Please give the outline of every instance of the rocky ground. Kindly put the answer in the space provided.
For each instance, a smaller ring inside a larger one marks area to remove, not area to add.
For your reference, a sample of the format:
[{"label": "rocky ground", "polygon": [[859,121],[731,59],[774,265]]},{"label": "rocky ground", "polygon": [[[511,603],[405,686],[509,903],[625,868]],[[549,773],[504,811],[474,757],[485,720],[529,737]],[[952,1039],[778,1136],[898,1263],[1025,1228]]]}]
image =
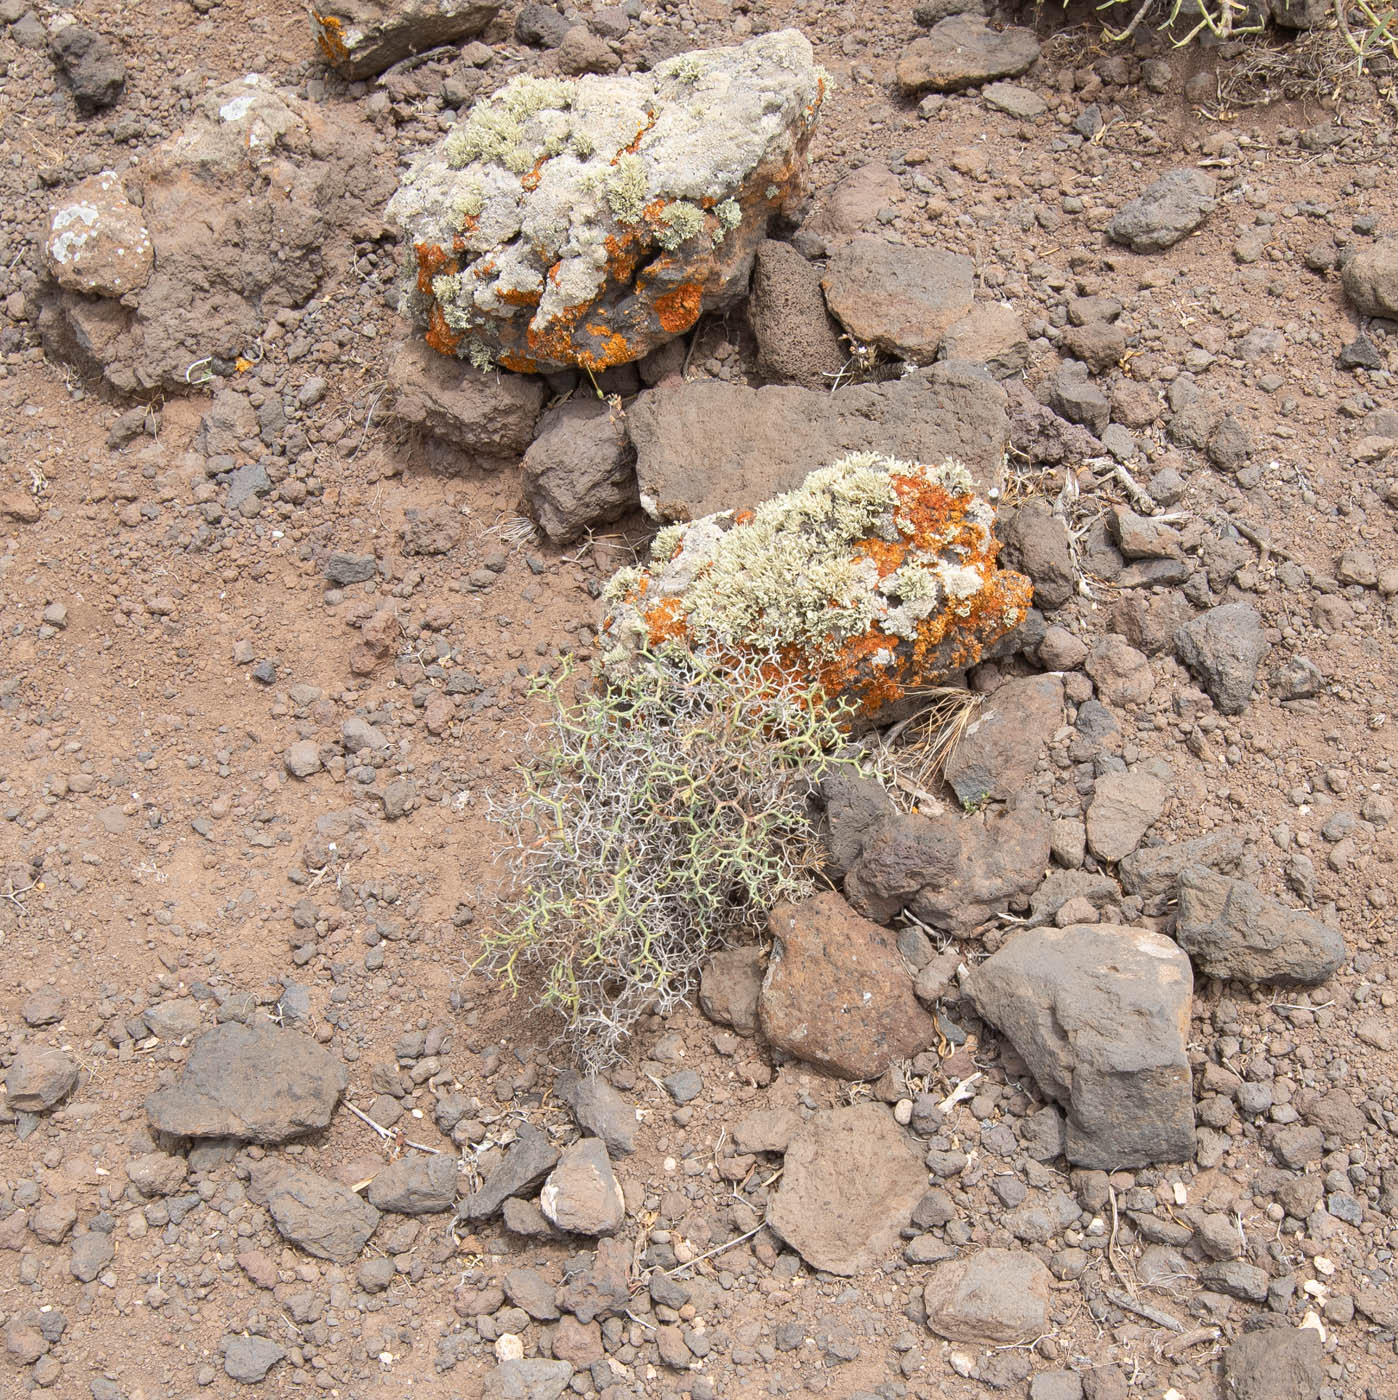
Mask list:
[{"label": "rocky ground", "polygon": [[[686,4],[481,13],[450,48],[353,81],[326,68],[303,12],[260,4],[89,3],[64,33],[56,10],[0,0],[4,301],[0,345],[0,726],[0,1065],[0,1315],[5,1393],[108,1399],[320,1389],[346,1396],[869,1397],[1392,1396],[1398,1318],[1393,826],[1398,324],[1392,71],[1345,85],[1342,99],[1242,109],[1227,96],[1238,55],[1106,44],[1088,24],[995,36],[941,7]],[[1034,580],[1037,611],[969,683],[987,697],[940,790],[894,810],[859,790],[829,794],[830,893],[773,921],[782,956],[765,978],[766,945],[715,960],[699,1007],[642,1024],[631,1060],[600,1083],[577,1079],[552,1027],[471,969],[499,881],[489,807],[526,749],[532,678],[594,651],[600,586],[651,534],[637,500],[679,515],[733,505],[734,478],[784,490],[825,442],[917,456],[962,448],[998,494],[1004,560]],[[628,71],[786,24],[802,29],[834,80],[811,144],[814,199],[760,256],[755,297],[600,385],[499,375],[447,387],[396,311],[400,250],[381,208],[411,158],[512,75]],[[91,266],[45,259],[53,212],[104,169],[122,175],[118,213],[157,240],[154,278],[139,233]],[[247,184],[247,150],[215,140],[235,81],[246,133],[281,130],[278,163]],[[162,143],[205,122],[204,171],[230,171],[213,199]],[[844,1015],[852,973],[828,948],[858,949],[859,1013]]]}]

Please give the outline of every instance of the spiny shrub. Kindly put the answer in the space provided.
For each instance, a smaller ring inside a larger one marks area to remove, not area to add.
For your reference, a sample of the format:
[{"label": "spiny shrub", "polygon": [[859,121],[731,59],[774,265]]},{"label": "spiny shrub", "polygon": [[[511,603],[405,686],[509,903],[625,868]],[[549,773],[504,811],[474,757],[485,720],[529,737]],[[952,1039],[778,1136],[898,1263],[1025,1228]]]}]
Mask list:
[{"label": "spiny shrub", "polygon": [[856,763],[844,749],[846,707],[756,658],[698,657],[675,645],[642,656],[628,675],[570,696],[571,678],[566,672],[542,685],[552,713],[533,735],[532,752],[518,795],[493,806],[508,835],[508,866],[514,882],[484,940],[483,965],[514,988],[536,980],[541,1004],[563,1014],[574,1053],[589,1069],[617,1061],[637,1020],[651,1008],[664,1014],[689,997],[707,954],[760,925],[777,902],[809,895],[820,860],[816,823],[808,802],[813,786],[835,766]]}]

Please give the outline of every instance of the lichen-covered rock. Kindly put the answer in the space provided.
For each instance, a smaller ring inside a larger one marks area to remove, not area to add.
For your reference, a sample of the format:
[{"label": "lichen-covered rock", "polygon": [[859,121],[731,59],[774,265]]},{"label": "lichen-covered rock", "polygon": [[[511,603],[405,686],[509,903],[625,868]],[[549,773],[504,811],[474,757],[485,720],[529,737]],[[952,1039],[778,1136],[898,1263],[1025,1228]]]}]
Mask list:
[{"label": "lichen-covered rock", "polygon": [[526,372],[578,365],[594,371],[633,360],[693,326],[703,311],[731,306],[745,294],[755,253],[773,213],[788,210],[800,193],[806,150],[824,94],[824,80],[805,37],[787,29],[735,46],[677,56],[636,77],[518,78],[472,109],[468,118],[415,162],[388,208],[411,248],[405,310],[427,329],[427,342],[439,351]]},{"label": "lichen-covered rock", "polygon": [[82,181],[52,208],[45,250],[48,269],[61,287],[80,293],[116,297],[140,290],[147,283],[154,263],[151,240],[138,209],[130,203],[115,172],[107,170]]},{"label": "lichen-covered rock", "polygon": [[315,43],[325,61],[348,79],[360,79],[376,75],[406,57],[434,47],[470,38],[482,32],[501,8],[497,0],[325,0],[310,9]]},{"label": "lichen-covered rock", "polygon": [[[148,230],[150,248],[138,263],[154,258],[148,276],[133,285],[80,287],[61,277],[41,313],[40,330],[50,351],[102,375],[112,387],[124,393],[185,392],[203,381],[205,365],[231,373],[239,355],[255,358],[259,336],[277,310],[301,306],[316,293],[329,270],[330,251],[347,235],[381,229],[380,206],[393,184],[385,159],[375,159],[377,136],[313,103],[279,92],[264,77],[252,74],[203,95],[187,125],[153,151],[139,172],[143,203],[132,227]],[[71,192],[55,205],[55,219],[74,202]]]},{"label": "lichen-covered rock", "polygon": [[818,684],[829,697],[846,697],[865,718],[877,716],[908,693],[978,661],[983,649],[1022,622],[1033,592],[1027,578],[997,569],[992,508],[973,492],[969,473],[957,462],[930,467],[861,453],[811,473],[799,487],[749,510],[725,512],[662,530],[653,542],[651,568],[623,570],[611,580],[603,629],[606,667],[626,667],[636,651],[676,640],[713,654],[769,655],[785,672]]}]

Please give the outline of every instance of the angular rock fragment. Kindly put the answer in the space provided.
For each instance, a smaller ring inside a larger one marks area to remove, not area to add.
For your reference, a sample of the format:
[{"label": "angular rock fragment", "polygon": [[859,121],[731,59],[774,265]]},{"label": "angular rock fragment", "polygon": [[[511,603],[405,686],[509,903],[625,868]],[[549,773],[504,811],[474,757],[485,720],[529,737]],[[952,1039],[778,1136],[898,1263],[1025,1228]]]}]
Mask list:
[{"label": "angular rock fragment", "polygon": [[545,1359],[536,1357],[503,1361],[485,1376],[481,1393],[482,1400],[560,1400],[573,1376],[573,1365],[566,1361]]},{"label": "angular rock fragment", "polygon": [[[315,294],[327,272],[327,229],[373,231],[381,226],[379,210],[392,185],[391,163],[374,156],[374,134],[318,104],[277,92],[266,78],[253,74],[203,94],[185,126],[141,161],[143,200],[139,219],[149,234],[154,269],[140,287],[96,297],[61,285],[43,307],[39,328],[50,351],[100,375],[119,392],[148,394],[160,389],[183,393],[202,383],[215,362],[231,374],[239,356],[254,357],[259,337],[276,311],[301,306]],[[55,206],[59,211],[72,202],[66,194]]]},{"label": "angular rock fragment", "polygon": [[343,1264],[355,1260],[378,1225],[381,1212],[346,1187],[302,1168],[287,1168],[281,1162],[269,1161],[253,1177],[250,1193],[253,1199],[266,1205],[282,1237],[314,1256]]},{"label": "angular rock fragment", "polygon": [[629,1278],[633,1246],[631,1241],[618,1237],[605,1237],[598,1241],[595,1256],[583,1256],[583,1266],[569,1273],[557,1296],[560,1308],[575,1315],[585,1326],[600,1317],[624,1313],[630,1301]]},{"label": "angular rock fragment", "polygon": [[1030,892],[1042,879],[1050,857],[1051,824],[1035,797],[1021,793],[1012,804],[968,815],[896,815],[870,833],[846,877],[845,892],[854,909],[878,921],[889,921],[904,907],[935,928],[962,936],[968,935],[1013,896]]},{"label": "angular rock fragment", "polygon": [[256,1384],[263,1381],[272,1368],[286,1356],[285,1349],[269,1338],[258,1336],[232,1336],[227,1339],[223,1363],[225,1373],[233,1380],[242,1384]]},{"label": "angular rock fragment", "polygon": [[114,105],[124,88],[126,73],[124,60],[115,45],[104,36],[85,26],[71,21],[54,30],[50,42],[55,57],[71,84],[75,103],[81,112],[89,113]]},{"label": "angular rock fragment", "polygon": [[473,37],[483,31],[501,8],[497,0],[318,0],[310,10],[316,46],[327,63],[348,79],[361,79],[374,76],[412,54]]},{"label": "angular rock fragment", "polygon": [[1177,654],[1224,714],[1240,714],[1249,704],[1260,666],[1269,648],[1257,612],[1249,603],[1235,603],[1215,607],[1180,627],[1174,636]]},{"label": "angular rock fragment", "polygon": [[1192,994],[1192,976],[1187,957],[1171,940],[1145,930],[1100,924],[1024,932],[971,972],[962,985],[980,1014],[1008,1036],[1043,1090],[1067,1109],[1066,1156],[1076,1165],[1105,1169],[1190,1158],[1194,1147],[1192,1080],[1186,1050]]},{"label": "angular rock fragment", "polygon": [[606,1235],[615,1233],[625,1219],[625,1206],[621,1188],[612,1169],[605,1145],[599,1137],[581,1138],[565,1149],[543,1186],[540,1195],[540,1207],[546,1217],[558,1228],[575,1234]]},{"label": "angular rock fragment", "polygon": [[1057,676],[1045,675],[1012,679],[999,687],[976,712],[944,765],[943,774],[963,806],[974,806],[989,800],[1006,800],[1020,791],[1030,780],[1063,719],[1063,683]]},{"label": "angular rock fragment", "polygon": [[947,1260],[935,1266],[923,1290],[928,1328],[949,1340],[985,1345],[996,1344],[1011,1345],[1029,1343],[1049,1331],[1048,1299],[1053,1280],[1047,1268],[1033,1255],[1019,1250],[985,1249],[963,1258]]},{"label": "angular rock fragment", "polygon": [[634,360],[692,327],[704,311],[731,306],[746,293],[754,256],[772,215],[790,206],[800,192],[804,158],[825,89],[805,37],[786,29],[734,46],[681,55],[635,77],[584,77],[575,81],[521,77],[471,109],[470,117],[416,161],[389,207],[412,251],[407,309],[435,350],[526,372],[577,365],[595,371]]},{"label": "angular rock fragment", "polygon": [[417,340],[404,345],[390,364],[388,375],[392,395],[388,412],[400,422],[463,452],[466,467],[492,469],[515,464],[531,443],[546,393],[546,385],[537,378],[495,373],[445,358]]},{"label": "angular rock fragment", "polygon": [[463,1199],[458,1206],[458,1216],[467,1220],[484,1219],[495,1213],[508,1198],[527,1194],[542,1182],[558,1160],[558,1153],[541,1130],[528,1123],[520,1123],[515,1141],[507,1149],[501,1161],[487,1176],[480,1189]]},{"label": "angular rock fragment", "polygon": [[927,36],[914,40],[901,54],[896,67],[897,86],[906,94],[915,95],[928,91],[957,91],[997,79],[1020,76],[1037,60],[1040,45],[1031,30],[1020,28],[992,29],[980,15],[954,14],[936,23]]},{"label": "angular rock fragment", "polygon": [[1146,903],[1148,913],[1163,912],[1158,908],[1150,907],[1160,901],[1174,898],[1180,873],[1190,865],[1203,865],[1216,872],[1231,873],[1239,868],[1245,849],[1244,834],[1238,830],[1225,828],[1185,842],[1142,847],[1122,860],[1117,873],[1123,889],[1128,893],[1141,896]]},{"label": "angular rock fragment", "polygon": [[1002,380],[1018,374],[1026,367],[1029,357],[1029,342],[1022,320],[1012,307],[999,301],[974,305],[968,313],[947,328],[938,351],[938,358],[983,365],[993,378]]},{"label": "angular rock fragment", "polygon": [[766,955],[761,947],[739,947],[717,950],[701,969],[699,1001],[702,1012],[716,1023],[730,1026],[741,1035],[754,1036],[758,1025],[758,1006],[766,964]]},{"label": "angular rock fragment", "polygon": [[231,1138],[262,1143],[278,1143],[327,1126],[349,1078],[341,1061],[303,1034],[261,1021],[246,1025],[229,1021],[202,1035],[194,1044],[176,1082],[149,1095],[144,1106],[153,1129],[177,1137]]},{"label": "angular rock fragment", "polygon": [[580,1074],[570,1070],[560,1074],[555,1081],[554,1092],[569,1108],[579,1126],[605,1143],[607,1151],[614,1155],[629,1155],[634,1152],[637,1123],[636,1112],[607,1081],[597,1076]]},{"label": "angular rock fragment", "polygon": [[428,1155],[413,1153],[390,1163],[375,1176],[368,1189],[368,1201],[378,1210],[410,1215],[438,1213],[450,1209],[456,1197],[457,1175],[455,1159],[449,1155]]},{"label": "angular rock fragment", "polygon": [[1170,247],[1202,225],[1216,205],[1217,181],[1205,172],[1191,168],[1171,171],[1154,182],[1139,196],[1125,204],[1112,219],[1108,231],[1109,237],[1139,253],[1158,252]]},{"label": "angular rock fragment", "polygon": [[116,173],[108,169],[79,182],[51,210],[45,252],[48,269],[61,287],[78,293],[117,297],[142,289],[149,279],[154,263],[151,238],[142,220],[141,211],[129,202]]},{"label": "angular rock fragment", "polygon": [[814,1268],[844,1276],[857,1274],[896,1247],[901,1229],[907,1225],[926,1187],[926,1171],[887,1109],[874,1102],[818,1112],[793,1135],[787,1147],[781,1183],[769,1205],[766,1223]]},{"label": "angular rock fragment", "polygon": [[1307,1327],[1292,1327],[1280,1323],[1245,1332],[1229,1345],[1223,1355],[1223,1375],[1227,1400],[1317,1400],[1326,1381],[1326,1357],[1320,1332]]},{"label": "angular rock fragment", "polygon": [[810,474],[799,488],[748,511],[714,516],[664,531],[653,541],[651,569],[621,571],[607,587],[608,611],[602,634],[607,666],[626,667],[637,652],[674,638],[716,654],[779,655],[787,672],[855,705],[862,718],[873,717],[907,694],[979,659],[983,649],[1024,620],[1031,592],[1027,579],[997,569],[992,508],[974,493],[969,474],[958,462],[931,467],[863,454]]},{"label": "angular rock fragment", "polygon": [[627,435],[623,418],[604,403],[586,399],[572,399],[545,413],[534,439],[523,458],[525,508],[553,543],[572,543],[594,526],[615,520],[638,505],[633,449]]},{"label": "angular rock fragment", "polygon": [[775,942],[759,1001],[763,1032],[770,1044],[829,1073],[848,1079],[874,1079],[896,1060],[910,1058],[936,1040],[935,1023],[914,997],[911,979],[891,932],[856,915],[833,890],[795,904],[779,904],[769,917],[768,932]]},{"label": "angular rock fragment", "polygon": [[855,342],[908,362],[925,366],[934,360],[947,330],[970,312],[974,298],[974,263],[969,257],[939,249],[893,245],[878,237],[862,236],[842,245],[831,258],[821,283],[830,309]]},{"label": "angular rock fragment", "polygon": [[6,1071],[5,1078],[8,1105],[11,1110],[32,1113],[46,1112],[60,1102],[74,1088],[78,1075],[78,1066],[67,1054],[57,1048],[26,1043],[18,1051]]},{"label": "angular rock fragment", "polygon": [[1144,835],[1164,811],[1169,795],[1168,787],[1157,775],[1138,769],[1108,772],[1097,780],[1086,820],[1087,845],[1099,859],[1106,862],[1119,861],[1136,849]]},{"label": "angular rock fragment", "polygon": [[835,393],[774,385],[756,389],[712,380],[674,383],[643,392],[628,409],[628,428],[637,452],[637,475],[643,509],[661,522],[686,522],[742,504],[751,505],[799,486],[810,472],[848,453],[876,451],[897,458],[923,462],[959,461],[967,467],[978,492],[998,487],[1009,434],[1005,392],[983,371],[971,365],[944,362],[895,380],[842,388]]},{"label": "angular rock fragment", "polygon": [[1316,985],[1331,976],[1345,959],[1345,943],[1341,932],[1306,913],[1267,898],[1248,882],[1230,878],[1201,865],[1187,866],[1179,875],[1179,905],[1174,936],[1199,971],[1213,978],[1293,985]]}]

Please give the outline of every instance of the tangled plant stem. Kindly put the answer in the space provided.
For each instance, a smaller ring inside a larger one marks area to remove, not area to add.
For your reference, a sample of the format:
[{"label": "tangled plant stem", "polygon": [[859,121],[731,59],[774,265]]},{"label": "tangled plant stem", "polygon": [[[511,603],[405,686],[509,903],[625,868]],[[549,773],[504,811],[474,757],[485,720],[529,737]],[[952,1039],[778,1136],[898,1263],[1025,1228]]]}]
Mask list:
[{"label": "tangled plant stem", "polygon": [[540,977],[539,1004],[563,1014],[572,1050],[585,1066],[598,1069],[618,1060],[638,1019],[652,1008],[664,1014],[689,997],[707,954],[762,924],[774,903],[809,895],[820,860],[816,824],[807,800],[815,783],[836,766],[857,761],[844,752],[846,706],[784,676],[769,660],[699,656],[673,645],[647,654],[627,677],[568,700],[569,673],[542,683],[552,713],[531,747],[537,758],[523,772],[523,790],[492,813],[508,834],[512,887],[484,941],[484,968],[517,990],[534,972]]}]

